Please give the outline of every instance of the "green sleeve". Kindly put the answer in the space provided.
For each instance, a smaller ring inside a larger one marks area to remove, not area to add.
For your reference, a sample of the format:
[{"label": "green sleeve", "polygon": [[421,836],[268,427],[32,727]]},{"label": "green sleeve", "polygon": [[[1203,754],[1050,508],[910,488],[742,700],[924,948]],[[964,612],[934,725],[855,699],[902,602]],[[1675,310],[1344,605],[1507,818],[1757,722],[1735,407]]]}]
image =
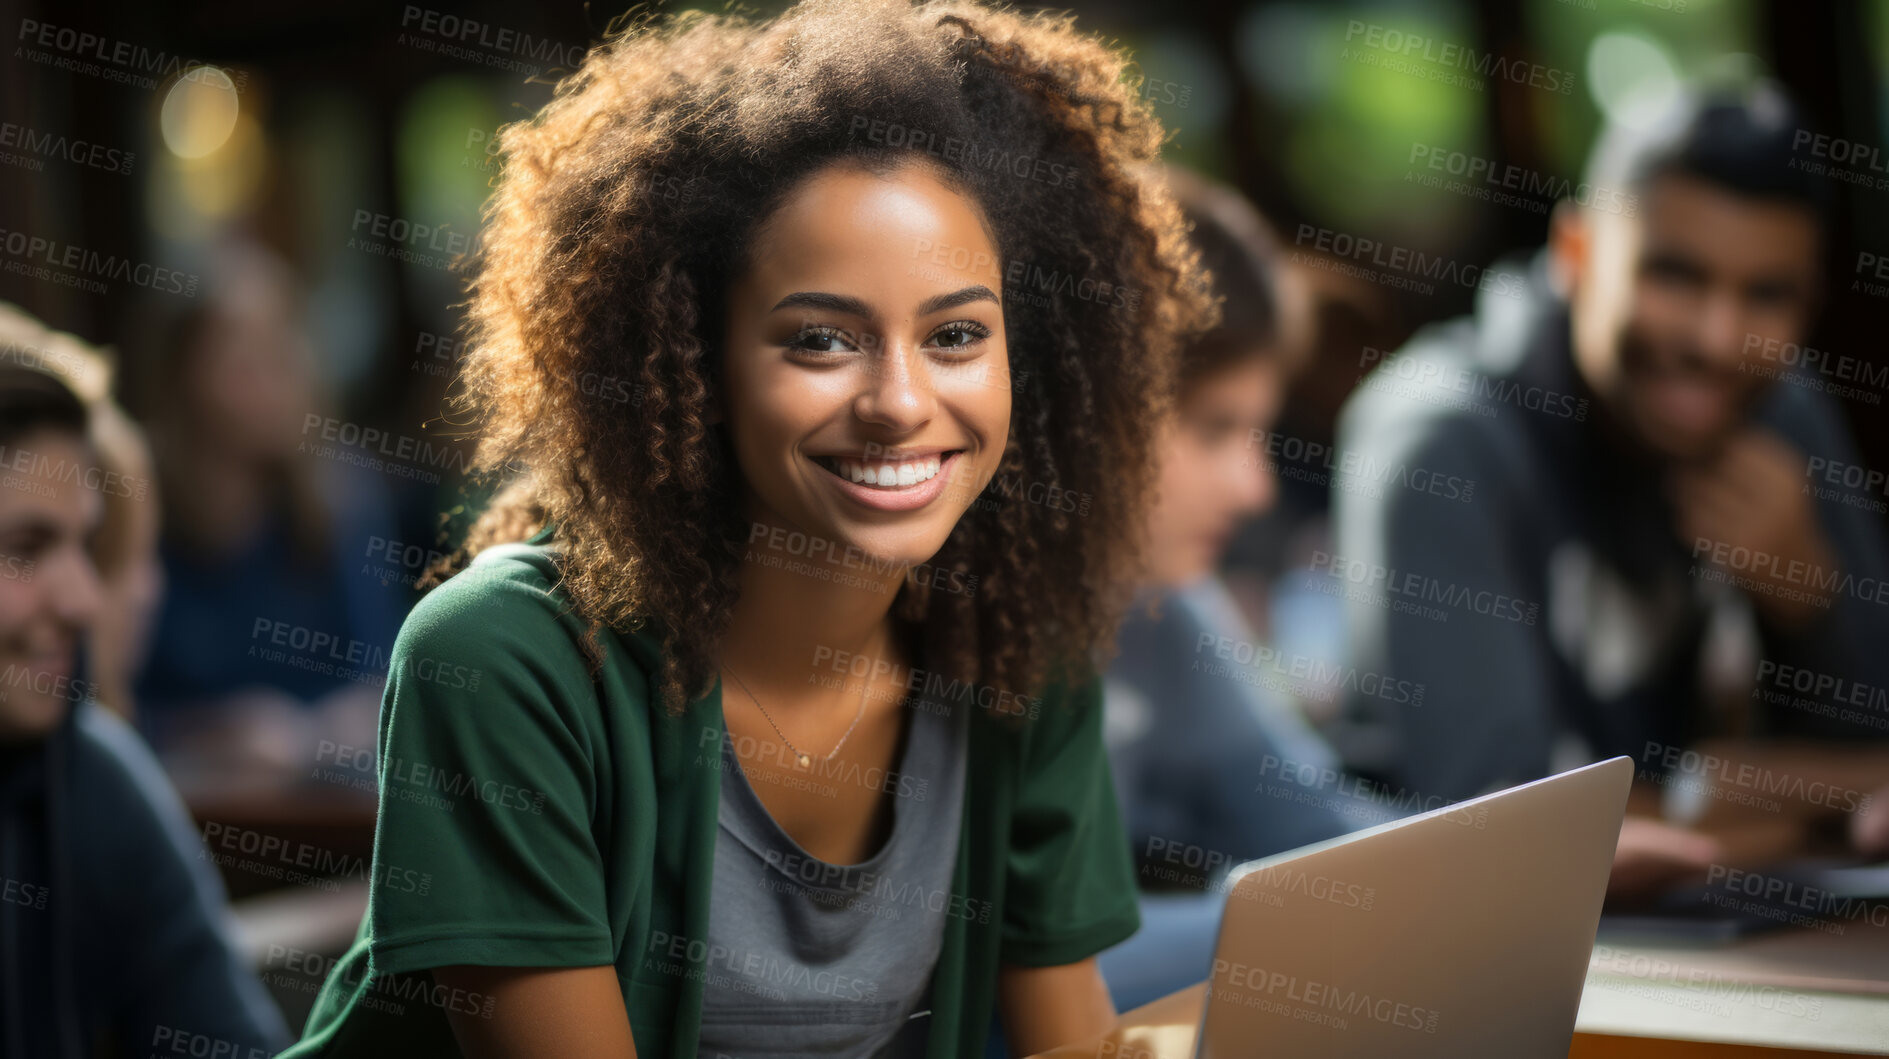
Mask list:
[{"label": "green sleeve", "polygon": [[474,565],[444,583],[415,607],[396,637],[380,721],[380,800],[370,917],[377,974],[455,964],[499,966],[591,966],[613,964],[616,954],[607,920],[603,860],[591,826],[599,788],[594,754],[601,753],[597,698],[573,635],[557,617],[562,605],[513,563]]},{"label": "green sleeve", "polygon": [[1139,927],[1137,889],[1130,848],[1122,822],[1102,737],[1101,680],[1094,678],[1066,701],[1052,696],[1026,733],[1016,799],[1011,820],[1000,956],[1003,962],[1027,966],[1051,966],[1081,961],[1131,936]]}]

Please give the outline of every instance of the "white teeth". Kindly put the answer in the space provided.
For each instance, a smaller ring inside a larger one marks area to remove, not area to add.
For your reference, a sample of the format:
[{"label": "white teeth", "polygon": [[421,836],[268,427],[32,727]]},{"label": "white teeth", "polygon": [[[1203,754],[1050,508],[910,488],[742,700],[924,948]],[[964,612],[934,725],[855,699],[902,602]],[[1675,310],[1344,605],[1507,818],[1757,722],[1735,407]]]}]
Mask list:
[{"label": "white teeth", "polygon": [[852,481],[882,488],[897,488],[908,487],[930,479],[939,472],[942,460],[941,455],[934,455],[922,459],[896,464],[888,462],[873,464],[846,457],[834,457],[833,461],[840,475]]}]

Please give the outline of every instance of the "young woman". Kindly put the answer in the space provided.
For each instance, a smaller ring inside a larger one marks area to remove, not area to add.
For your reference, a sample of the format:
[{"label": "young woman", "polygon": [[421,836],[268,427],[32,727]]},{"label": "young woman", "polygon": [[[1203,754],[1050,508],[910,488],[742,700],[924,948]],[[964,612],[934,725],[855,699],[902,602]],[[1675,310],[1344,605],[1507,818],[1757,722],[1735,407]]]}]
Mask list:
[{"label": "young woman", "polygon": [[1117,55],[1058,18],[945,4],[806,3],[767,23],[696,14],[636,26],[595,51],[534,120],[510,127],[473,292],[465,403],[480,432],[482,466],[519,473],[471,531],[471,563],[424,597],[397,637],[380,723],[381,803],[369,910],[355,944],[330,972],[294,1055],[602,1056],[980,1054],[999,1009],[1013,1050],[1025,1054],[1103,1031],[1115,1013],[1092,957],[1137,929],[1134,878],[1101,740],[1099,665],[1134,577],[1153,426],[1168,397],[1171,352],[1213,315],[1178,214],[1150,165],[1163,137]]}]

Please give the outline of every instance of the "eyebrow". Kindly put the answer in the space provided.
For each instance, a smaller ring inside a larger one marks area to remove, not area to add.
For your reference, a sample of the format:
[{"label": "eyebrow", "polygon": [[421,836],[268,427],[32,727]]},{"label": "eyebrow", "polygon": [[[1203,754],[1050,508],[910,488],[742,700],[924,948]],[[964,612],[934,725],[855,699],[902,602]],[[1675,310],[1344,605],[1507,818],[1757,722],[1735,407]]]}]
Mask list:
[{"label": "eyebrow", "polygon": [[[871,306],[859,298],[826,292],[803,291],[790,294],[780,300],[771,311],[797,307],[827,310],[862,317],[872,317]],[[953,292],[933,296],[919,305],[918,315],[924,316],[978,301],[999,302],[996,295],[987,285],[975,284]]]}]

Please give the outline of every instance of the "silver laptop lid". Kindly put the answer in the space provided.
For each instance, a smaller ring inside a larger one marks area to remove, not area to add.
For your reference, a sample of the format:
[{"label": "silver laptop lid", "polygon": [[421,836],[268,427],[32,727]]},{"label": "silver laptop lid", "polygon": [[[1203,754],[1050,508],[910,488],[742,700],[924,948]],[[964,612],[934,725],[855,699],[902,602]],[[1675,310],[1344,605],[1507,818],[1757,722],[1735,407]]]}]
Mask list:
[{"label": "silver laptop lid", "polygon": [[1261,1055],[1340,1057],[1566,1056],[1633,772],[1631,759],[1623,756],[1235,868],[1230,882],[1196,1052],[1197,1059]]}]

